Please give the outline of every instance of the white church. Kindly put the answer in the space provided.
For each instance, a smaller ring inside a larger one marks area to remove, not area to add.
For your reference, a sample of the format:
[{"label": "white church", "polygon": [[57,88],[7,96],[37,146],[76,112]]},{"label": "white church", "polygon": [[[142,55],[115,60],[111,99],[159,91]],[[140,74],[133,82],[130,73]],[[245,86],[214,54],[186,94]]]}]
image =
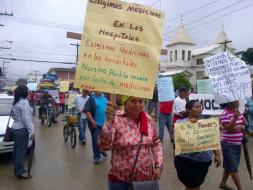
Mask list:
[{"label": "white church", "polygon": [[[181,23],[169,44],[167,46],[167,60],[160,62],[159,71],[159,75],[166,76],[172,76],[179,73],[182,73],[186,75],[193,87],[195,87],[198,79],[199,81],[203,76],[207,76],[207,74],[203,63],[203,59],[205,58],[225,51],[225,47],[224,44],[219,44],[229,40],[224,30],[223,29],[212,46],[210,46],[198,49],[194,49],[195,45],[190,36],[184,27],[183,23]],[[226,51],[231,54],[235,56],[235,49],[231,43],[227,43]]]}]

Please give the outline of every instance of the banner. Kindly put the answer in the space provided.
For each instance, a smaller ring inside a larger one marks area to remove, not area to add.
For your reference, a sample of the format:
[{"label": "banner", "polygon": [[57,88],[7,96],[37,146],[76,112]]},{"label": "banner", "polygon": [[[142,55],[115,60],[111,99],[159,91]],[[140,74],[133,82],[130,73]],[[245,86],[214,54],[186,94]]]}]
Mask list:
[{"label": "banner", "polygon": [[159,102],[163,102],[170,101],[175,99],[174,88],[173,84],[172,77],[159,77],[158,80],[158,98]]},{"label": "banner", "polygon": [[74,99],[78,94],[69,94],[68,97],[68,108],[72,108],[72,102]]},{"label": "banner", "polygon": [[163,33],[164,13],[153,8],[136,4],[127,3],[119,0],[101,1],[88,0],[85,22],[81,43],[78,63],[76,71],[74,87],[94,91],[94,90],[111,93],[148,98],[152,98],[159,64]]},{"label": "banner", "polygon": [[175,142],[175,155],[186,153],[200,152],[210,150],[217,150],[221,149],[220,140],[219,120],[218,116],[217,118],[215,118],[200,120],[196,123],[189,122],[181,123],[175,123],[175,130],[174,134]]},{"label": "banner", "polygon": [[60,81],[60,92],[68,92],[69,90],[69,81]]},{"label": "banner", "polygon": [[57,80],[58,78],[57,74],[43,74],[43,79],[53,79]]},{"label": "banner", "polygon": [[197,93],[200,94],[213,94],[212,86],[210,80],[208,79],[204,80],[197,80]]},{"label": "banner", "polygon": [[[221,108],[219,104],[216,104],[213,94],[190,94],[189,96],[189,100],[198,100],[200,102],[202,110],[202,114],[205,115],[221,115],[224,110],[224,109]],[[239,103],[239,111],[243,114],[245,110],[245,105],[244,100],[240,100]]]},{"label": "banner", "polygon": [[249,70],[244,61],[231,55],[226,52],[220,53],[210,57],[204,59],[204,62],[206,70],[211,82],[215,100],[219,104],[226,103],[248,98],[252,96],[252,87],[250,74]]}]

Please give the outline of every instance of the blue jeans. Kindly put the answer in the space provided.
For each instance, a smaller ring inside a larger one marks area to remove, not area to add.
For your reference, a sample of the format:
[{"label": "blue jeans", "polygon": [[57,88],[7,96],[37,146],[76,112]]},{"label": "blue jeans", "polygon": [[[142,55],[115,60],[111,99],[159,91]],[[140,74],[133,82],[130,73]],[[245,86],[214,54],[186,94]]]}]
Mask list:
[{"label": "blue jeans", "polygon": [[201,115],[200,119],[210,119],[211,117],[211,115]]},{"label": "blue jeans", "polygon": [[91,130],[92,141],[93,155],[94,160],[99,160],[101,157],[101,152],[98,147],[97,145],[97,141],[100,134],[102,130],[102,127],[98,126],[96,127],[98,128]]},{"label": "blue jeans", "polygon": [[108,179],[108,182],[109,190],[128,190],[128,183],[126,182],[113,182]]},{"label": "blue jeans", "polygon": [[82,120],[80,115],[78,115],[78,124],[79,136],[79,140],[83,142],[86,142],[86,138],[85,134],[87,126],[87,118],[83,119]]},{"label": "blue jeans", "polygon": [[172,140],[173,140],[173,136],[171,132],[172,128],[172,114],[169,114],[159,113],[159,138],[162,139],[164,138],[164,132],[165,124],[169,132],[170,138]]},{"label": "blue jeans", "polygon": [[25,128],[21,128],[23,129],[11,129],[11,134],[14,140],[13,156],[14,166],[14,173],[18,176],[19,176],[25,173],[24,164],[25,157],[28,147],[28,143],[29,133],[27,129]]},{"label": "blue jeans", "polygon": [[36,110],[36,102],[30,102],[30,104],[33,110],[33,114],[35,114]]}]

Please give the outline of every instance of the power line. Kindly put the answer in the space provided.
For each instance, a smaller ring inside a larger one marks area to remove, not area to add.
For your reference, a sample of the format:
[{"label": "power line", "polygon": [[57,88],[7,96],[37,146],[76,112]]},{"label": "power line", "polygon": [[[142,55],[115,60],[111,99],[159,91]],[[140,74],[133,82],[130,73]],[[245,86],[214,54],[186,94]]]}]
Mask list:
[{"label": "power line", "polygon": [[[196,11],[203,8],[215,3],[219,1],[220,0],[217,0],[208,4],[198,8],[191,11],[183,14],[184,15],[186,15]],[[181,14],[180,16],[173,18],[164,22],[165,23],[169,22],[176,19],[181,17]]]},{"label": "power line", "polygon": [[33,60],[20,59],[16,58],[8,58],[0,57],[0,59],[8,60],[17,61],[23,61],[32,62],[30,61],[35,62],[49,63],[53,63],[66,64],[75,64],[77,63],[69,62],[59,62],[47,61]]},{"label": "power line", "polygon": [[[215,14],[221,11],[231,7],[237,4],[243,2],[241,1],[245,1],[243,0],[240,1],[226,7],[224,7],[224,8],[214,12],[210,14],[203,17],[201,17],[201,18],[189,23],[184,25],[185,26],[187,26],[196,22],[203,19]],[[165,35],[172,32],[178,30],[176,29],[173,30],[168,32],[163,35]]]},{"label": "power line", "polygon": [[149,6],[150,7],[154,6],[156,4],[162,0],[158,0],[158,1]]},{"label": "power line", "polygon": [[[194,29],[198,27],[206,24],[221,18],[229,15],[244,9],[249,7],[253,5],[253,4],[249,4],[251,5],[248,5],[242,8],[237,10],[224,15],[209,21],[194,27],[189,29],[186,30],[188,31]],[[185,32],[181,32],[174,35],[175,36],[180,34]],[[172,38],[173,36],[171,36],[167,38]]]}]

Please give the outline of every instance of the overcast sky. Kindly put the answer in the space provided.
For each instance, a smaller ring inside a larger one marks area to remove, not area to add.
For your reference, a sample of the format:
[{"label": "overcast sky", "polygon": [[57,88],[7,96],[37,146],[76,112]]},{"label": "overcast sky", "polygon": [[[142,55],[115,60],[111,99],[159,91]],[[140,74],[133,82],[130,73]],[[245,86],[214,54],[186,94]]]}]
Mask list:
[{"label": "overcast sky", "polygon": [[[12,22],[10,17],[0,16],[0,23],[5,27],[0,27],[0,47],[12,48],[9,50],[4,50],[0,49],[0,57],[7,57],[27,59],[44,60],[72,62],[76,62],[76,46],[70,46],[70,43],[76,43],[81,41],[66,38],[67,31],[82,33],[82,28],[84,23],[87,0],[6,0],[0,0],[0,12],[14,13]],[[189,31],[190,36],[196,44],[196,48],[206,47],[212,45],[218,36],[222,29],[222,21],[224,24],[224,29],[236,50],[241,51],[253,46],[253,39],[252,35],[253,27],[253,6],[248,7],[232,14],[230,13],[247,6],[253,4],[253,0],[193,0],[161,0],[161,9],[165,14],[165,21],[169,20],[208,4],[210,5],[183,16],[183,23]],[[40,71],[42,73],[46,73],[52,67],[72,67],[75,65],[69,65],[46,63],[12,61],[4,65],[8,67],[8,72],[7,77],[16,80],[22,77],[34,70]],[[171,32],[165,35],[162,47],[165,48],[176,31],[170,32],[178,27],[181,21],[180,17],[164,24],[164,33]],[[125,0],[129,2],[150,6],[158,0]],[[198,27],[197,26],[227,14],[229,15]],[[45,22],[50,22],[54,27],[39,26],[34,24],[40,24],[45,25]],[[36,22],[29,20],[31,24],[25,23],[21,18],[36,20]],[[152,8],[160,9],[160,3],[156,3]],[[6,40],[13,41],[13,43],[1,43]],[[214,14],[203,19],[200,19],[212,13]],[[63,24],[63,29],[59,28],[59,24]],[[197,20],[194,24],[187,25],[187,24]],[[226,9],[223,8],[238,3]],[[164,55],[160,59],[165,60]],[[0,65],[4,61],[0,59]],[[44,21],[42,24],[37,21]],[[224,9],[218,13],[219,9]],[[12,53],[12,56],[7,55]]]}]

